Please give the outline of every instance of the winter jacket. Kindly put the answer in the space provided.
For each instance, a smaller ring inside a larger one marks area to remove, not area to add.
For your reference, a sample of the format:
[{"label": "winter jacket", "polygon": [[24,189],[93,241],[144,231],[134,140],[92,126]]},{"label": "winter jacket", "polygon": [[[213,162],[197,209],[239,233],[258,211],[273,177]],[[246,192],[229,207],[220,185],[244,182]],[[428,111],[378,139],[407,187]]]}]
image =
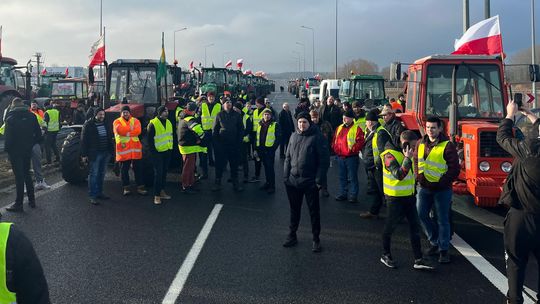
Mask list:
[{"label": "winter jacket", "polygon": [[375,162],[373,154],[372,141],[373,137],[376,133],[374,128],[374,131],[370,131],[366,127],[366,132],[368,132],[365,138],[365,144],[362,150],[363,161],[365,166],[367,170],[373,169],[375,166]]},{"label": "winter jacket", "polygon": [[304,102],[300,102],[297,106],[295,110],[294,117],[297,118],[300,113],[304,112],[309,113],[310,109],[310,105],[308,101]]},{"label": "winter jacket", "polygon": [[[95,160],[100,139],[97,128],[95,118],[87,120],[83,126],[81,134],[81,156],[86,157],[91,161]],[[107,149],[112,155],[114,152],[114,137],[111,129],[109,125],[103,121],[107,134]]]},{"label": "winter jacket", "polygon": [[236,145],[241,144],[244,133],[244,129],[241,115],[232,109],[228,112],[224,110],[218,113],[214,122],[213,130],[212,139],[215,143],[219,145],[223,145],[232,144]]},{"label": "winter jacket", "polygon": [[75,125],[80,125],[84,124],[86,120],[86,116],[84,112],[83,111],[75,110],[73,111],[73,115],[72,124]]},{"label": "winter jacket", "polygon": [[513,123],[511,119],[503,119],[499,127],[497,134],[497,141],[500,146],[514,157],[513,166],[511,171],[503,188],[503,192],[499,202],[510,206],[536,215],[540,215],[540,187],[537,186],[540,184],[540,170],[537,169],[540,167],[540,138],[519,139],[514,136],[512,131]]},{"label": "winter jacket", "polygon": [[21,154],[26,156],[30,156],[34,145],[42,142],[42,134],[36,115],[29,111],[28,106],[18,106],[13,108],[6,114],[5,125],[5,143],[4,150],[9,154]]},{"label": "winter jacket", "polygon": [[284,173],[283,175],[285,184],[299,188],[309,188],[321,183],[323,179],[322,174],[326,174],[326,170],[329,165],[329,151],[326,140],[316,126],[312,124],[304,133],[299,131],[292,134],[286,153],[286,157],[284,163]]},{"label": "winter jacket", "polygon": [[441,133],[436,141],[431,142],[428,136],[426,135],[420,140],[417,143],[414,156],[414,162],[416,178],[421,187],[435,191],[450,189],[454,180],[456,180],[459,175],[460,171],[459,159],[455,145],[450,141],[446,146],[443,155],[444,161],[445,159],[448,168],[446,173],[442,175],[439,181],[433,183],[424,178],[424,173],[418,174],[418,150],[421,143],[425,143],[425,151],[424,158],[426,160],[432,148],[443,141],[447,141],[449,139],[445,135]]},{"label": "winter jacket", "polygon": [[[388,131],[391,136],[390,140],[393,145],[392,149],[399,150],[400,150],[400,135],[405,129],[401,123],[401,122],[397,120],[394,118],[393,120],[389,122],[384,124],[384,128]],[[383,144],[383,148],[387,147]],[[381,151],[381,152],[385,149],[379,151]]]},{"label": "winter jacket", "polygon": [[[364,145],[364,135],[362,129],[353,124],[347,127],[344,123],[339,131],[339,125],[335,132],[333,141],[332,148],[336,155],[343,158],[353,156],[357,156]],[[354,145],[349,149],[347,139],[348,131],[353,127],[357,127],[357,132]]]},{"label": "winter jacket", "polygon": [[295,130],[295,125],[290,111],[282,110],[279,114],[278,122],[281,127],[281,132],[282,138],[287,138],[291,136],[291,135]]},{"label": "winter jacket", "polygon": [[[178,145],[183,146],[196,146],[201,144],[201,141],[204,136],[200,123],[197,119],[194,118],[188,121],[187,123],[186,118],[194,116],[183,112],[178,116],[180,117],[179,122],[177,127],[177,131]],[[197,134],[194,130],[199,128],[201,134]]]},{"label": "winter jacket", "polygon": [[[265,122],[263,118],[259,123],[261,129],[260,133],[259,144],[256,148],[258,150],[273,150],[275,151],[279,145],[279,140],[278,140],[281,136],[281,128],[279,124],[280,123],[276,123],[275,132],[275,139],[274,143],[272,147],[265,147],[266,137],[268,130],[268,128],[272,122],[276,122],[275,121],[272,117],[271,121]],[[255,133],[256,133],[256,129],[254,128],[255,129]],[[256,135],[255,138],[256,140]]]},{"label": "winter jacket", "polygon": [[334,130],[343,122],[343,119],[341,109],[339,108],[335,105],[329,106],[327,104],[323,104],[325,105],[321,106],[320,116],[322,120],[330,122],[331,125]]}]

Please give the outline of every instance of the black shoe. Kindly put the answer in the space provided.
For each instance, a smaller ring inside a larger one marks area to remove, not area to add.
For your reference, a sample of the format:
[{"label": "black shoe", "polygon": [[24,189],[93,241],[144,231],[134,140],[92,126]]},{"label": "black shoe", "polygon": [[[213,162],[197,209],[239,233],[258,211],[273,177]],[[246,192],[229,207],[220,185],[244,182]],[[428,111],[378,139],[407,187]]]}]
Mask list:
[{"label": "black shoe", "polygon": [[317,253],[321,252],[322,250],[322,248],[320,244],[320,241],[313,241],[312,248],[312,252]]},{"label": "black shoe", "polygon": [[35,207],[36,209],[36,205],[35,200],[29,200],[29,203],[28,203],[30,207],[34,209]]},{"label": "black shoe", "polygon": [[196,191],[191,187],[186,187],[188,188],[182,188],[181,191],[182,193],[187,194],[195,194],[198,192]]},{"label": "black shoe", "polygon": [[438,262],[442,264],[447,264],[451,262],[450,257],[450,256],[447,250],[441,250],[440,253],[439,257]]},{"label": "black shoe", "polygon": [[264,184],[258,189],[262,190],[266,190],[271,186],[267,183]]},{"label": "black shoe", "polygon": [[14,203],[12,204],[8,207],[6,209],[7,211],[14,212],[23,212],[23,209],[22,204]]},{"label": "black shoe", "polygon": [[260,178],[257,176],[252,177],[248,182],[251,183],[256,183],[260,182]]},{"label": "black shoe", "polygon": [[266,191],[268,194],[272,194],[275,193],[275,187],[273,186],[269,186],[266,190]]},{"label": "black shoe", "polygon": [[439,249],[437,245],[430,245],[430,247],[426,250],[425,254],[428,256],[435,256],[439,254]]},{"label": "black shoe", "polygon": [[419,270],[434,270],[435,268],[435,267],[428,263],[425,259],[421,258],[420,259],[416,259],[414,263],[413,268]]},{"label": "black shoe", "polygon": [[288,248],[296,246],[298,242],[296,237],[293,237],[289,236],[286,240],[284,244],[283,242],[283,247]]},{"label": "black shoe", "polygon": [[95,198],[102,200],[109,200],[110,198],[110,197],[104,194],[101,194],[99,195]]},{"label": "black shoe", "polygon": [[335,197],[335,200],[338,201],[345,201],[347,198],[344,196],[339,195]]},{"label": "black shoe", "polygon": [[380,259],[381,262],[386,266],[395,270],[396,266],[390,254],[383,254]]},{"label": "black shoe", "polygon": [[349,200],[348,198],[348,202],[352,204],[355,204],[359,202],[354,198],[350,198]]},{"label": "black shoe", "polygon": [[94,198],[90,198],[89,201],[91,204],[95,205],[99,205],[99,202]]}]

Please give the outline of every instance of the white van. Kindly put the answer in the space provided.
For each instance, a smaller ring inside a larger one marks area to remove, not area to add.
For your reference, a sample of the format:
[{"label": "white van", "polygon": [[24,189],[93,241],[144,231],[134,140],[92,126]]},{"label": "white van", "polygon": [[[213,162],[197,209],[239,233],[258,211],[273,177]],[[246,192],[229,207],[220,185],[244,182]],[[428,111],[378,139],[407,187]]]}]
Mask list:
[{"label": "white van", "polygon": [[319,87],[320,89],[319,96],[319,100],[324,101],[327,97],[331,95],[335,98],[339,98],[339,89],[341,84],[341,80],[337,79],[326,79],[321,82],[321,83]]},{"label": "white van", "polygon": [[318,99],[319,99],[320,91],[320,87],[310,87],[309,90],[308,98],[310,102],[310,104],[313,104],[317,98]]}]

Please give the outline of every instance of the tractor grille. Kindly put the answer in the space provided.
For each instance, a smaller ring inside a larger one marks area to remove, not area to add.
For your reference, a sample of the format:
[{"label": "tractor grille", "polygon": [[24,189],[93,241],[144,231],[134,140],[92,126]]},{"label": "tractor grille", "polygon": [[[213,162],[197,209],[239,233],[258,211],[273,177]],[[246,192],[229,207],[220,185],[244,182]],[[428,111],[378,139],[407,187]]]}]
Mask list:
[{"label": "tractor grille", "polygon": [[480,132],[480,150],[479,157],[500,157],[504,158],[507,157],[511,157],[511,155],[500,147],[496,140],[496,131],[492,131],[488,132]]}]

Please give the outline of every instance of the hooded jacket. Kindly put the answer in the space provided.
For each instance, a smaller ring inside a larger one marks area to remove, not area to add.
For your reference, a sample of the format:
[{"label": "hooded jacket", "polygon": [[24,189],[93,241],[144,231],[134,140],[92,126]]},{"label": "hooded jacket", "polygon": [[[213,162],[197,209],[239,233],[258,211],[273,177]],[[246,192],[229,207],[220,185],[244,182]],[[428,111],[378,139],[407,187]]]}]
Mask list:
[{"label": "hooded jacket", "polygon": [[322,177],[329,165],[329,150],[327,141],[323,136],[318,127],[311,123],[309,127],[305,132],[298,131],[292,134],[286,154],[284,165],[284,180],[285,184],[299,188],[315,186],[316,184],[320,184]]},{"label": "hooded jacket", "polygon": [[6,114],[5,125],[5,151],[10,154],[21,154],[30,156],[34,145],[42,142],[42,133],[36,117],[32,112],[30,112],[27,106],[18,106],[13,108]]}]

